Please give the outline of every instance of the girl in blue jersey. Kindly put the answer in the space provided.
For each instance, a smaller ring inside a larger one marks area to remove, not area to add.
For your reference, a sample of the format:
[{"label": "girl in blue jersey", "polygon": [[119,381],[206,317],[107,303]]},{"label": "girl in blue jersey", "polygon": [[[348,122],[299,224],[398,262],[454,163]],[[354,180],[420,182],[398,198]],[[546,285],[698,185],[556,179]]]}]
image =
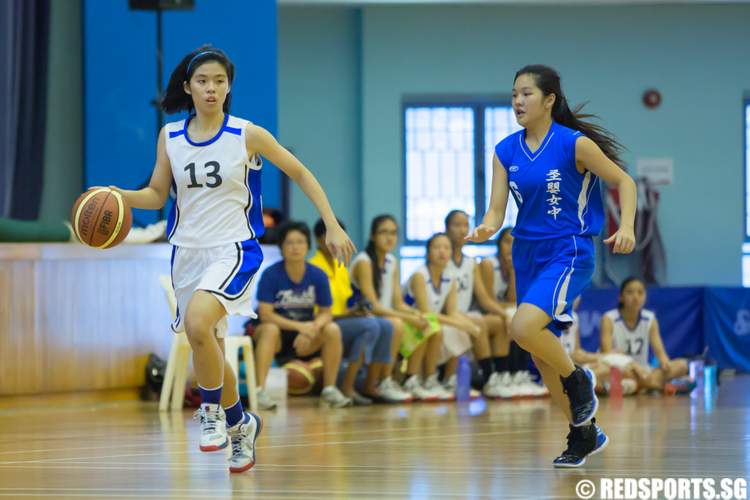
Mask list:
[{"label": "girl in blue jersey", "polygon": [[594,391],[595,381],[592,373],[574,364],[557,338],[570,323],[572,302],[590,283],[595,264],[592,238],[601,232],[604,216],[600,192],[599,178],[618,187],[621,203],[621,225],[617,232],[604,241],[613,245],[613,253],[630,253],[636,244],[633,227],[636,203],[636,187],[634,181],[621,169],[618,155],[621,147],[604,129],[581,120],[586,117],[570,109],[561,88],[560,77],[556,71],[546,66],[535,65],[522,68],[515,76],[513,90],[513,107],[518,123],[524,128],[501,141],[495,148],[491,202],[483,221],[467,238],[477,242],[485,241],[499,230],[504,218],[509,190],[520,208],[514,231],[513,260],[516,276],[517,311],[511,323],[510,334],[517,343],[531,354],[556,404],[562,408],[570,423],[567,449],[553,461],[556,467],[577,467],[583,465],[587,456],[604,448],[609,440],[594,421],[598,404]]},{"label": "girl in blue jersey", "polygon": [[223,355],[227,314],[252,315],[250,285],[261,264],[262,253],[256,240],[264,232],[260,194],[261,155],[268,159],[296,182],[317,208],[327,228],[326,241],[335,257],[347,262],[354,251],[352,242],[337,222],[326,196],[314,175],[266,130],[248,121],[229,115],[234,66],[224,52],[211,46],[204,46],[185,56],[172,73],[161,107],[169,114],[188,110],[189,118],[168,124],[159,132],[156,164],[148,187],[138,190],[118,190],[133,208],[162,209],[172,186],[177,196],[168,225],[168,238],[174,246],[172,257],[172,279],[178,304],[178,312],[174,327],[176,331],[185,330],[193,352],[194,367],[202,398],[200,447],[202,451],[216,451],[231,444],[230,472],[243,472],[255,464],[255,442],[262,427],[261,417],[244,411],[238,395],[236,377]]}]

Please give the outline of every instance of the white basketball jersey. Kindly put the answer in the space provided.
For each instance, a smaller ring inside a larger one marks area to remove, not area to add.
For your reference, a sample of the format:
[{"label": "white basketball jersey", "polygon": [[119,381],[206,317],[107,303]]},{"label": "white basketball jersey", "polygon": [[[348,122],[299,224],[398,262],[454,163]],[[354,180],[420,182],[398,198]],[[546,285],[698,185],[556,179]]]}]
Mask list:
[{"label": "white basketball jersey", "polygon": [[469,311],[471,307],[474,294],[474,276],[476,261],[471,257],[462,254],[462,258],[460,264],[456,264],[451,257],[447,266],[446,271],[453,275],[456,282],[457,292],[457,310],[464,313]]},{"label": "white basketball jersey", "polygon": [[[397,267],[397,258],[389,253],[385,255],[384,266],[381,272],[381,287],[378,298],[380,305],[386,308],[393,309],[393,281],[395,278],[395,274]],[[350,267],[353,269],[358,262],[366,261],[371,263],[373,273],[377,272],[377,265],[373,264],[369,255],[365,252],[360,252],[353,260]],[[355,295],[359,292],[361,287],[352,273],[351,280],[352,284],[355,289]]]},{"label": "white basketball jersey", "polygon": [[[446,269],[441,276],[440,283],[436,284],[432,282],[432,278],[427,265],[421,265],[414,273],[412,277],[418,273],[423,275],[425,279],[427,296],[429,307],[431,312],[440,313],[443,311],[446,301],[451,289],[454,279],[451,273]],[[407,302],[414,302],[414,293],[412,289],[412,278],[410,278],[407,284]]]},{"label": "white basketball jersey", "polygon": [[573,320],[572,324],[561,332],[560,340],[565,350],[568,354],[572,354],[575,350],[576,342],[576,337],[578,333],[579,325],[579,320],[578,316],[576,312],[572,312],[572,316]]},{"label": "white basketball jersey", "polygon": [[197,144],[189,137],[187,131],[188,119],[166,124],[166,151],[171,164],[174,191],[176,199],[168,220],[167,233],[170,243],[179,247],[200,248],[211,247],[258,238],[264,233],[261,194],[261,175],[262,161],[258,155],[252,158],[248,157],[245,139],[247,121],[225,114],[223,126],[212,139]]},{"label": "white basketball jersey", "polygon": [[639,363],[644,365],[648,365],[650,344],[649,339],[649,332],[652,324],[655,319],[655,313],[645,309],[641,310],[639,318],[635,328],[631,330],[625,323],[618,309],[612,309],[604,314],[613,322],[613,348],[621,351],[630,356]]},{"label": "white basketball jersey", "polygon": [[493,272],[493,290],[491,291],[494,297],[499,300],[505,300],[508,288],[508,284],[502,274],[500,262],[497,257],[491,256],[486,259],[492,264]]}]

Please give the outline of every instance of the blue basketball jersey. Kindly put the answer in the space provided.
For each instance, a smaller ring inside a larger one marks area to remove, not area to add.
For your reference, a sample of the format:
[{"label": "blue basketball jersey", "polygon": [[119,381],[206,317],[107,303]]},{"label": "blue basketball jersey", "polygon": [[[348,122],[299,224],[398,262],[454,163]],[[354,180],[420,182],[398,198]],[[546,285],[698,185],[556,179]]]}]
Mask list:
[{"label": "blue basketball jersey", "polygon": [[553,122],[547,135],[537,150],[532,153],[525,142],[525,128],[505,138],[495,148],[496,155],[507,171],[510,191],[515,199],[519,211],[513,234],[516,238],[538,240],[575,235],[582,236],[594,236],[600,233],[603,225],[604,215],[598,177],[588,170],[581,174],[576,170],[575,143],[582,133]]}]

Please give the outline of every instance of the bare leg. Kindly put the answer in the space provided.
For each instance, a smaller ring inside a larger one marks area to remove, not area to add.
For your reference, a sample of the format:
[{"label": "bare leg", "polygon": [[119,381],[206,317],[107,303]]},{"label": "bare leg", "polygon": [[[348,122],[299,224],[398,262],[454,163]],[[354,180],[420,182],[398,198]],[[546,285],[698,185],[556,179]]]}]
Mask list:
[{"label": "bare leg", "polygon": [[356,376],[361,365],[364,360],[364,354],[360,354],[360,357],[354,362],[349,362],[345,371],[341,386],[342,393],[348,397],[352,397],[354,393],[354,384],[356,380]]},{"label": "bare leg", "polygon": [[224,359],[224,375],[221,402],[221,406],[225,408],[229,407],[237,402],[239,399],[238,385],[236,375],[227,361],[225,355],[225,343],[223,337],[222,339],[217,339]]},{"label": "bare leg", "polygon": [[215,335],[216,324],[226,315],[226,311],[221,303],[209,292],[198,290],[193,295],[188,305],[185,323],[187,337],[193,351],[193,359],[196,376],[199,386],[208,389],[216,388],[222,385],[224,377],[224,358]]},{"label": "bare leg", "polygon": [[532,358],[542,376],[542,379],[549,391],[553,401],[564,413],[569,422],[572,422],[569,400],[563,389],[558,373],[544,361],[532,355]]},{"label": "bare leg", "polygon": [[508,323],[505,317],[491,314],[484,317],[488,327],[488,333],[490,337],[490,346],[492,355],[496,357],[503,357],[508,355],[510,350],[510,340],[508,330]]},{"label": "bare leg", "polygon": [[262,323],[256,330],[256,336],[257,340],[255,348],[255,361],[256,379],[258,387],[264,387],[267,376],[272,363],[274,355],[281,349],[281,332],[277,325],[269,323]]},{"label": "bare leg", "polygon": [[323,328],[319,335],[315,338],[304,352],[297,351],[297,355],[306,356],[321,350],[321,357],[323,365],[323,387],[335,386],[343,352],[340,327],[332,322]]},{"label": "bare leg", "polygon": [[542,360],[553,369],[559,376],[568,377],[575,369],[574,364],[558,339],[552,332],[546,329],[551,319],[543,310],[529,303],[521,303],[512,321],[510,332],[513,339],[524,349],[538,359]]},{"label": "bare leg", "polygon": [[404,323],[398,318],[386,318],[391,323],[393,327],[391,349],[391,362],[384,365],[380,374],[381,380],[390,377],[393,371],[396,362],[398,358],[398,354],[402,337],[404,332]]},{"label": "bare leg", "polygon": [[424,376],[427,377],[433,374],[437,371],[437,367],[442,347],[442,332],[435,332],[427,341],[424,364]]}]

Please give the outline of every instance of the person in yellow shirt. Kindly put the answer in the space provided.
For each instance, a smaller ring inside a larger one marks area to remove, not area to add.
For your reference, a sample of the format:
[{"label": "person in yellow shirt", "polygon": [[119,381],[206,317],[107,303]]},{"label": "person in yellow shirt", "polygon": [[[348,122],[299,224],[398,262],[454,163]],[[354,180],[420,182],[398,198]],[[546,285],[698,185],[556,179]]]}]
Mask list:
[{"label": "person in yellow shirt", "polygon": [[[396,350],[400,340],[393,335],[393,326],[389,321],[371,314],[372,305],[361,299],[355,303],[349,273],[344,264],[335,260],[325,243],[326,227],[322,220],[318,220],[313,229],[318,252],[308,261],[323,270],[328,277],[333,302],[331,309],[335,322],[341,330],[343,344],[362,342],[361,353],[357,356],[353,350],[349,350],[350,354],[347,364],[340,387],[343,393],[354,400],[355,404],[365,405],[372,403],[372,399],[388,403],[399,403],[411,401],[411,396],[394,384],[382,384],[384,374],[390,374],[393,362],[392,352]],[[362,363],[367,366],[367,374],[359,394],[355,389],[357,374]]]}]

